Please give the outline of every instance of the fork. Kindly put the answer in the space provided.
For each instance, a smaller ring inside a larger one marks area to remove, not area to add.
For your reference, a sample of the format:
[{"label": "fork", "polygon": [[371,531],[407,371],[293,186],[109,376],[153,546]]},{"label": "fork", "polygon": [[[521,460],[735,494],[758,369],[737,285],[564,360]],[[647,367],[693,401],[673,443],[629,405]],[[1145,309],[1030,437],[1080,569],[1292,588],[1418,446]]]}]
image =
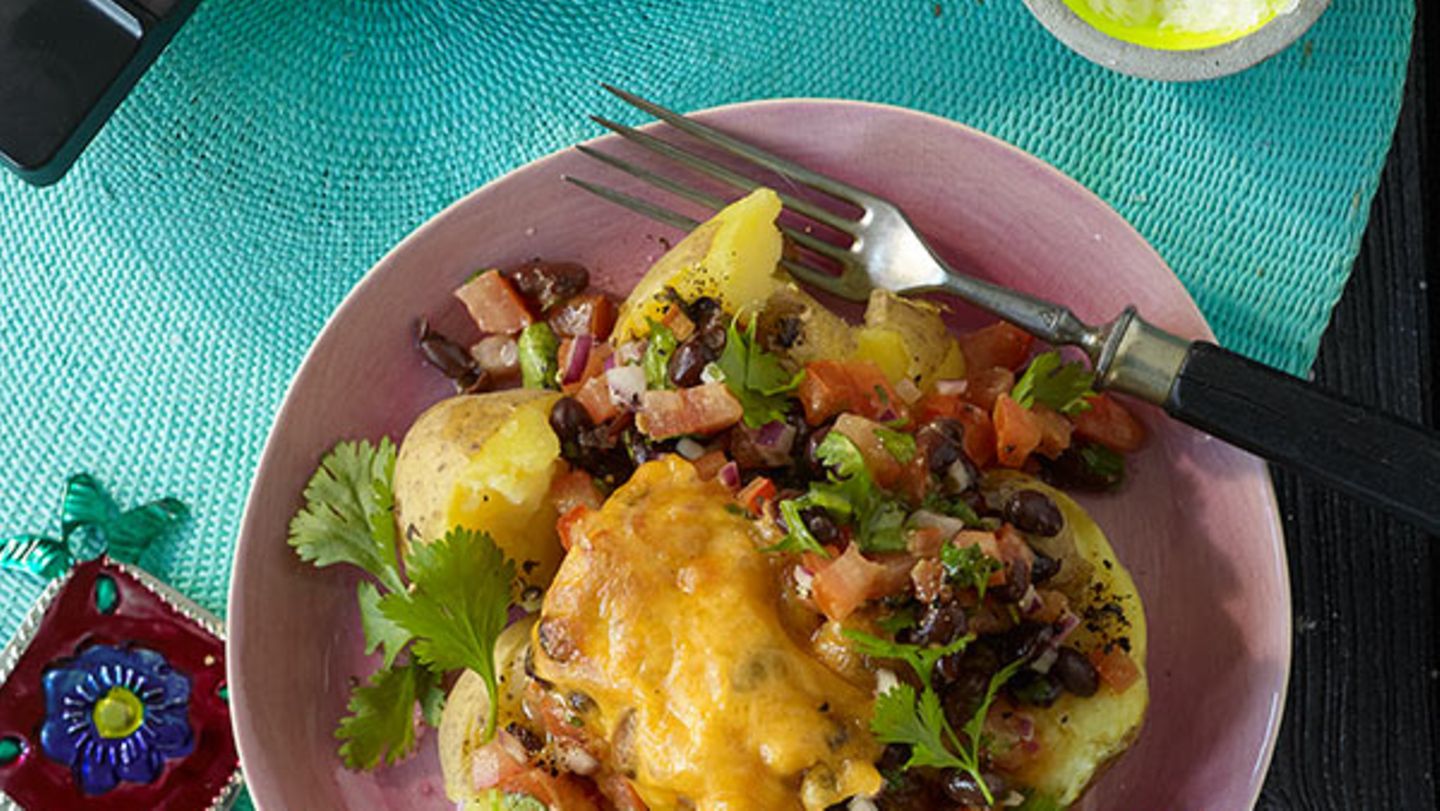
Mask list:
[{"label": "fork", "polygon": [[[838,275],[791,255],[780,262],[799,281],[846,299],[864,302],[875,288],[902,294],[951,294],[1056,346],[1078,347],[1091,362],[1096,388],[1122,393],[1163,408],[1172,418],[1381,507],[1433,534],[1440,534],[1440,434],[1365,407],[1205,341],[1188,341],[1146,322],[1131,305],[1108,323],[1091,326],[1060,305],[955,271],[937,256],[897,204],[837,179],[810,170],[749,143],[607,84],[605,90],[695,139],[863,212],[855,220],[790,194],[779,194],[787,210],[850,238],[849,246],[841,246],[800,229],[781,226],[786,237],[812,254],[827,258],[841,269]],[[762,185],[759,181],[673,142],[596,115],[594,122],[660,156],[745,192]],[[729,201],[669,176],[581,144],[581,153],[659,188],[713,210]],[[567,176],[563,179],[602,198],[688,232],[699,222],[673,210],[593,182]]]}]

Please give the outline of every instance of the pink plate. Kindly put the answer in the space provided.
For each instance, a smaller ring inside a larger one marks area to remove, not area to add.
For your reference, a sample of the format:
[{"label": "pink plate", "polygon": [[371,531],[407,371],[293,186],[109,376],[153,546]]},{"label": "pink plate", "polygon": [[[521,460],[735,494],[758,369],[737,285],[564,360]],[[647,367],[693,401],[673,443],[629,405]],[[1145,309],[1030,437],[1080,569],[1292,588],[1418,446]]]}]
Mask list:
[{"label": "pink plate", "polygon": [[[333,733],[353,678],[374,666],[363,653],[351,574],[302,564],[285,543],[287,524],[318,458],[339,439],[399,437],[419,411],[447,394],[448,384],[421,363],[411,344],[415,317],[427,313],[453,330],[464,322],[448,293],[474,269],[540,257],[584,262],[604,288],[623,295],[675,234],[562,183],[561,174],[575,174],[635,188],[572,150],[532,163],[466,197],[408,237],[363,279],[321,333],[291,386],[261,460],[241,529],[230,595],[229,672],[238,745],[252,795],[262,809],[447,809],[432,737],[407,763],[372,774],[348,773],[338,761]],[[1288,581],[1275,500],[1265,467],[1254,458],[1151,413],[1142,414],[1153,440],[1133,461],[1131,481],[1121,494],[1085,500],[1138,582],[1149,618],[1152,706],[1141,738],[1089,793],[1082,807],[1100,809],[1239,809],[1253,806],[1270,757],[1286,691],[1291,635]],[[1187,293],[1158,255],[1110,208],[1078,184],[1015,148],[949,121],[896,108],[840,101],[776,101],[719,108],[697,116],[817,169],[889,197],[904,207],[941,252],[959,268],[1068,304],[1084,319],[1107,320],[1132,301],[1153,321],[1185,336],[1209,337],[1209,330]]]}]

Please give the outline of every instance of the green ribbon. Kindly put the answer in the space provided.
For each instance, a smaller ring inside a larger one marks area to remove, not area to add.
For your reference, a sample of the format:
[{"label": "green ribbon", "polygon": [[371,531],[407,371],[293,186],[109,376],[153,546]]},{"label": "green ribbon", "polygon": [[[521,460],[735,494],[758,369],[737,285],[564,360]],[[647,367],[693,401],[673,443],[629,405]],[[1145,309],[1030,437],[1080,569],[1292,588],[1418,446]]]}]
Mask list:
[{"label": "green ribbon", "polygon": [[76,532],[87,531],[98,533],[105,541],[105,554],[118,561],[135,564],[153,542],[188,518],[188,508],[176,498],[163,498],[123,511],[92,475],[82,472],[66,479],[61,508],[61,536],[60,540],[36,534],[19,534],[0,541],[0,568],[25,571],[47,580],[60,576],[74,564],[75,556],[70,547],[70,539]]}]

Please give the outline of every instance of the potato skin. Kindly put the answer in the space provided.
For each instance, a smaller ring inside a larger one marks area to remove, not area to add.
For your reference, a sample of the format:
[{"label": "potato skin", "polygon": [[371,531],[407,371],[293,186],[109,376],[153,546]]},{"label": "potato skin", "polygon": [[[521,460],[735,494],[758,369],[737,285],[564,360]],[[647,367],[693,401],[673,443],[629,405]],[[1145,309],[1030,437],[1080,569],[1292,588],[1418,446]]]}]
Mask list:
[{"label": "potato skin", "polygon": [[397,521],[403,546],[437,540],[456,525],[489,532],[520,570],[526,585],[545,585],[558,563],[560,550],[554,531],[554,511],[547,501],[548,485],[558,463],[559,444],[548,426],[548,412],[558,395],[552,391],[513,389],[482,394],[454,396],[432,406],[416,420],[401,443],[394,476]]}]

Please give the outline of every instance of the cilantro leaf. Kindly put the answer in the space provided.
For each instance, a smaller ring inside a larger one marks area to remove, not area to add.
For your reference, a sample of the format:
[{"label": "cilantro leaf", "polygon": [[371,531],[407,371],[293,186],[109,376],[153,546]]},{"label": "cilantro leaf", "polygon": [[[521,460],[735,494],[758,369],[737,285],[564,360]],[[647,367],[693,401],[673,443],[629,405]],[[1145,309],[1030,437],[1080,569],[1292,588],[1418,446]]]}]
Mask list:
[{"label": "cilantro leaf", "polygon": [[911,757],[904,767],[964,768],[964,764],[947,748],[944,737],[947,726],[938,696],[933,689],[926,688],[919,696],[910,684],[901,683],[877,697],[870,727],[877,739],[883,743],[908,745],[911,749]]},{"label": "cilantro leaf", "polygon": [[947,576],[962,588],[975,588],[979,598],[983,601],[990,576],[995,572],[1003,568],[1003,564],[983,552],[978,544],[961,547],[949,542],[941,547],[940,560]]},{"label": "cilantro leaf", "polygon": [[1063,414],[1072,414],[1087,410],[1091,407],[1086,398],[1094,395],[1094,375],[1080,363],[1063,362],[1058,351],[1050,351],[1035,357],[1025,372],[1012,388],[1011,397],[1020,405],[1029,408],[1038,403],[1045,405]]},{"label": "cilantro leaf", "polygon": [[1125,461],[1124,456],[1099,443],[1088,443],[1080,447],[1078,452],[1083,463],[1092,474],[1100,480],[1112,483],[1113,487],[1124,481],[1125,473]]},{"label": "cilantro leaf", "polygon": [[763,351],[756,337],[758,319],[752,318],[747,331],[742,334],[738,327],[738,319],[732,320],[727,331],[727,340],[720,356],[714,363],[728,388],[742,404],[745,424],[753,428],[784,419],[788,406],[786,394],[795,390],[804,376],[803,370],[792,375],[787,371],[777,355]]},{"label": "cilantro leaf", "polygon": [[966,770],[971,772],[980,784],[988,802],[994,801],[979,774],[980,752],[983,727],[990,708],[1000,688],[1013,677],[1026,662],[1023,657],[1009,663],[991,676],[985,695],[972,716],[962,729],[967,745],[961,752],[961,756],[967,763]]},{"label": "cilantro leaf", "polygon": [[[455,527],[441,540],[413,547],[408,557],[408,571],[414,586],[410,591],[387,594],[379,604],[385,616],[415,636],[413,651],[418,660],[438,673],[466,667],[481,675],[491,695],[499,695],[494,654],[495,643],[506,623],[515,568],[488,534]],[[491,702],[485,733],[486,740],[493,734],[499,702]]]},{"label": "cilantro leaf", "polygon": [[802,503],[804,499],[787,499],[779,502],[779,510],[784,520],[787,532],[782,540],[761,550],[767,552],[797,552],[812,551],[824,557],[830,557],[830,554],[808,528],[800,512],[806,505]]},{"label": "cilantro leaf", "polygon": [[843,434],[831,429],[816,449],[816,457],[827,466],[833,469],[834,473],[841,478],[851,478],[868,472],[863,455],[856,444]]},{"label": "cilantro leaf", "polygon": [[374,584],[367,581],[362,581],[358,584],[357,595],[360,611],[361,624],[365,639],[365,653],[370,654],[379,649],[383,649],[383,667],[388,669],[392,667],[399,653],[412,638],[411,633],[388,618],[381,610],[381,594]]},{"label": "cilantro leaf", "polygon": [[650,327],[649,337],[642,358],[642,364],[648,388],[661,389],[672,388],[668,375],[669,360],[677,348],[678,342],[673,331],[666,326],[652,319],[647,319]]},{"label": "cilantro leaf", "polygon": [[816,456],[830,469],[829,481],[813,483],[806,494],[795,500],[800,508],[819,506],[841,521],[854,521],[856,526],[856,540],[862,551],[899,551],[907,548],[902,529],[907,515],[904,507],[881,490],[869,472],[859,448],[847,437],[837,431],[831,430],[816,449]]},{"label": "cilantro leaf", "polygon": [[943,646],[926,646],[890,641],[853,629],[844,629],[841,634],[851,641],[856,651],[872,658],[899,659],[906,661],[925,685],[929,687],[934,667],[942,658],[963,651],[975,637],[969,634],[962,636]]},{"label": "cilantro leaf", "polygon": [[900,431],[887,428],[876,428],[875,433],[882,446],[901,464],[907,464],[915,457],[917,450],[915,436]]},{"label": "cilantro leaf", "polygon": [[880,617],[876,622],[881,629],[893,635],[902,630],[915,627],[918,623],[914,607],[905,606],[894,610],[891,614]]},{"label": "cilantro leaf", "polygon": [[427,693],[436,683],[435,677],[421,666],[412,664],[396,668],[382,668],[372,675],[368,682],[353,689],[348,704],[349,715],[343,718],[335,734],[342,742],[339,753],[346,766],[352,769],[371,769],[382,763],[393,764],[413,753],[416,743],[414,723],[415,708],[418,697]]},{"label": "cilantro leaf", "polygon": [[339,443],[323,459],[304,490],[306,505],[290,522],[288,542],[302,559],[322,567],[344,562],[357,566],[374,576],[390,591],[402,591],[404,586],[399,573],[394,527],[392,486],[396,452],[394,445],[387,437],[376,447],[365,441]]},{"label": "cilantro leaf", "polygon": [[505,792],[499,789],[490,789],[486,793],[475,798],[465,805],[466,811],[473,809],[477,811],[550,811],[547,805],[530,795],[513,792]]}]

